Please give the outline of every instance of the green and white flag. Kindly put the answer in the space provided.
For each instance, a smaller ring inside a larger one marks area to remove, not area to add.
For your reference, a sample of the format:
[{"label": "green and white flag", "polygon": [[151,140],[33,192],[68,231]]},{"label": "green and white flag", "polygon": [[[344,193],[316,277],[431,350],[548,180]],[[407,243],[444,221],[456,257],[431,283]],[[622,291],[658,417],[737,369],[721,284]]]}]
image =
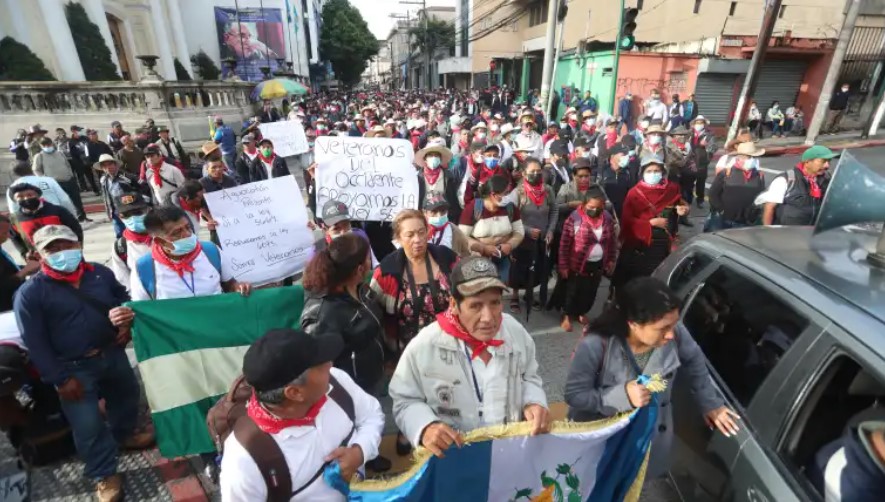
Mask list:
[{"label": "green and white flag", "polygon": [[214,451],[215,447],[205,425],[205,418],[209,409],[241,373],[243,356],[251,343],[272,328],[299,328],[304,299],[301,285],[253,291],[249,298],[233,293],[204,297],[133,302],[128,305],[135,311],[133,340],[140,371],[156,432],[157,441],[161,454],[167,458]]}]

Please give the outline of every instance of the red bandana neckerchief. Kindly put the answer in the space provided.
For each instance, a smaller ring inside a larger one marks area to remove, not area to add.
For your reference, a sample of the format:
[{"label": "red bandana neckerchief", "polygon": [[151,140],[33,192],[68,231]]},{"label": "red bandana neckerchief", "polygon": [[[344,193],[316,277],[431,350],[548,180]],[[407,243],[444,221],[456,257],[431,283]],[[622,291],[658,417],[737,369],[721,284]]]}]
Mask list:
[{"label": "red bandana neckerchief", "polygon": [[809,194],[814,198],[819,200],[822,196],[822,191],[817,181],[817,177],[812,175],[808,174],[803,165],[800,162],[796,167],[802,174],[806,180],[809,184]]},{"label": "red bandana neckerchief", "polygon": [[595,229],[600,227],[603,223],[603,216],[601,212],[599,216],[594,218],[587,215],[586,210],[581,210],[579,214],[583,222],[587,223],[591,228]]},{"label": "red bandana neckerchief", "polygon": [[546,187],[542,184],[535,186],[532,185],[525,180],[523,182],[524,189],[527,196],[532,202],[535,205],[540,207],[544,204],[547,192]]},{"label": "red bandana neckerchief", "polygon": [[150,171],[152,175],[153,181],[158,187],[162,187],[163,183],[160,171],[163,164],[161,162],[159,165],[151,164],[147,164]]},{"label": "red bandana neckerchief", "polygon": [[81,279],[85,271],[93,271],[94,267],[90,264],[84,261],[82,261],[76,270],[70,273],[63,273],[53,269],[44,262],[41,265],[42,272],[49,277],[55,280],[65,282],[72,284],[78,283]]},{"label": "red bandana neckerchief", "polygon": [[746,169],[743,167],[745,160],[743,159],[736,159],[732,166],[742,172],[745,181],[749,181],[751,178],[754,170]]},{"label": "red bandana neckerchief", "polygon": [[667,188],[668,184],[668,180],[663,179],[660,183],[654,185],[646,183],[644,180],[640,180],[638,184],[643,187],[647,189],[658,190],[663,190]]},{"label": "red bandana neckerchief", "polygon": [[685,142],[681,142],[673,138],[674,145],[679,149],[682,150],[686,149],[685,148]]},{"label": "red bandana neckerchief", "polygon": [[463,341],[468,347],[472,349],[471,360],[484,352],[490,347],[495,347],[503,345],[504,341],[499,339],[493,339],[486,342],[480,341],[469,334],[463,327],[457,317],[447,310],[447,311],[437,314],[436,318],[442,330],[446,333],[455,338]]},{"label": "red bandana neckerchief", "polygon": [[568,124],[572,129],[576,129],[578,124],[577,120],[570,120],[569,119]]},{"label": "red bandana neckerchief", "polygon": [[445,230],[448,226],[451,223],[447,221],[446,223],[438,227],[433,225],[429,225],[430,228],[428,234],[428,242],[432,242],[433,237],[438,234],[443,234]]},{"label": "red bandana neckerchief", "polygon": [[300,418],[280,418],[275,416],[262,407],[253,393],[248,402],[246,408],[247,414],[253,421],[257,425],[260,430],[268,434],[275,434],[289,427],[304,426],[314,426],[316,418],[328,397],[324,395],[308,409],[304,417]]},{"label": "red bandana neckerchief", "polygon": [[152,240],[151,236],[148,234],[140,234],[132,231],[127,228],[123,232],[123,236],[126,240],[137,243],[142,244],[150,244]]},{"label": "red bandana neckerchief", "polygon": [[585,124],[582,125],[582,130],[590,134],[594,133],[596,129],[596,126],[594,125],[589,126]]},{"label": "red bandana neckerchief", "polygon": [[661,148],[661,144],[655,145],[650,144],[647,140],[644,145],[644,147],[649,149],[653,153],[657,153]]},{"label": "red bandana neckerchief", "polygon": [[202,251],[202,247],[199,241],[198,241],[194,250],[187,254],[179,257],[174,261],[166,254],[159,244],[155,240],[151,247],[151,256],[156,262],[169,268],[175,271],[179,277],[183,277],[185,273],[193,273],[195,269],[193,263]]},{"label": "red bandana neckerchief", "polygon": [[578,191],[582,193],[585,192],[589,189],[591,184],[589,180],[587,181],[582,182],[580,181],[576,182],[576,186]]},{"label": "red bandana neckerchief", "polygon": [[273,166],[273,162],[276,157],[275,151],[274,153],[273,151],[270,157],[266,157],[262,154],[260,150],[258,150],[258,154],[257,155],[260,160],[265,163]]},{"label": "red bandana neckerchief", "polygon": [[199,220],[201,209],[199,207],[195,209],[191,207],[188,201],[182,197],[179,197],[179,201],[181,208],[195,216]]},{"label": "red bandana neckerchief", "polygon": [[606,148],[609,149],[615,145],[617,143],[618,139],[617,133],[616,131],[614,132],[607,132],[605,138]]},{"label": "red bandana neckerchief", "polygon": [[441,166],[436,169],[431,169],[427,167],[424,167],[424,174],[427,184],[432,185],[436,184],[442,172]]}]

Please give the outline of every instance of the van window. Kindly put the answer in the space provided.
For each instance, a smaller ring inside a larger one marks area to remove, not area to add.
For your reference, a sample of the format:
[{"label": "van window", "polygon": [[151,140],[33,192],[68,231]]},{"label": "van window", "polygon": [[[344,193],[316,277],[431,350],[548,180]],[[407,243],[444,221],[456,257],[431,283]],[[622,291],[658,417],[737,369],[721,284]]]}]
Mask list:
[{"label": "van window", "polygon": [[[858,436],[858,427],[862,424],[885,421],[885,386],[878,377],[847,355],[839,355],[831,360],[813,385],[790,428],[785,431],[778,452],[787,466],[808,490],[813,490],[822,495],[826,484],[824,473],[831,460],[840,465],[840,449],[853,443],[856,448],[865,441]],[[855,460],[846,465],[845,469],[858,469],[864,464]],[[842,500],[859,500],[843,490]],[[860,447],[853,454],[863,456],[864,448]],[[862,430],[860,434],[870,434]],[[856,478],[849,473],[849,477]]]},{"label": "van window", "polygon": [[796,312],[783,301],[743,275],[727,267],[723,266],[708,277],[690,305],[686,309],[683,321],[700,346],[715,371],[732,396],[743,406],[747,406],[762,382],[795,340],[808,326],[809,320]]},{"label": "van window", "polygon": [[688,284],[700,271],[713,262],[713,258],[705,254],[695,252],[684,258],[674,269],[670,275],[669,280],[669,287],[675,291],[679,291],[684,286]]}]

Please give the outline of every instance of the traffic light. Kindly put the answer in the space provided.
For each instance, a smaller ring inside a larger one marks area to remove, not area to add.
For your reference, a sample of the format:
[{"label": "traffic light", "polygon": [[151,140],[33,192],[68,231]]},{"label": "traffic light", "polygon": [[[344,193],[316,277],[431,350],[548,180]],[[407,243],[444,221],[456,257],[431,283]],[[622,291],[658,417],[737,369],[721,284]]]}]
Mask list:
[{"label": "traffic light", "polygon": [[620,37],[618,41],[621,50],[630,51],[635,45],[635,38],[633,34],[637,26],[635,22],[639,12],[639,9],[635,8],[627,8],[623,10],[622,23],[620,33]]}]

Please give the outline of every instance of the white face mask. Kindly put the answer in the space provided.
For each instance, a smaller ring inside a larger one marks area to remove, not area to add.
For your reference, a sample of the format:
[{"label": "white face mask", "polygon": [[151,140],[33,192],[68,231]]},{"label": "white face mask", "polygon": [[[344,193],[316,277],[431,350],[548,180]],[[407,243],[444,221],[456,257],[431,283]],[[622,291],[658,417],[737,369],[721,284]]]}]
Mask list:
[{"label": "white face mask", "polygon": [[650,135],[648,139],[650,145],[658,145],[660,144],[662,140],[661,136],[657,135]]},{"label": "white face mask", "polygon": [[698,124],[694,125],[694,130],[700,132],[704,130],[705,128],[706,127],[702,124]]},{"label": "white face mask", "polygon": [[650,126],[650,122],[646,121],[644,121],[640,123],[640,125],[642,129],[646,129]]}]

